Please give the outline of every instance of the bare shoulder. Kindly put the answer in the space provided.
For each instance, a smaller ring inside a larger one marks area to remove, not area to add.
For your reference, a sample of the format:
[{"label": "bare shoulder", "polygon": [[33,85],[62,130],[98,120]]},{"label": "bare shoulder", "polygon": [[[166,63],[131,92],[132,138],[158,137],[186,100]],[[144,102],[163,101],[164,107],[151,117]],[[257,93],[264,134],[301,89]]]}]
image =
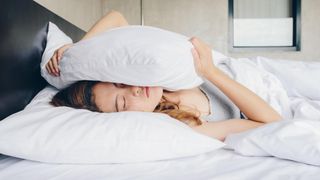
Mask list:
[{"label": "bare shoulder", "polygon": [[190,127],[197,132],[219,140],[224,141],[227,135],[234,133],[237,133],[249,130],[255,128],[259,127],[265,124],[265,123],[258,122],[250,120],[242,119],[231,119],[227,120],[218,121],[210,122],[205,122],[204,121],[202,125],[194,126]]}]

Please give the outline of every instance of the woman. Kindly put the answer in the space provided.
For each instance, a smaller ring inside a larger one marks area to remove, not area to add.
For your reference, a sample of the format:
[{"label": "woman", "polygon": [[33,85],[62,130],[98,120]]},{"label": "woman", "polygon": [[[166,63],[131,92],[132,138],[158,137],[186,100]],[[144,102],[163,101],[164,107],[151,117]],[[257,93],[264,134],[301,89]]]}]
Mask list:
[{"label": "woman", "polygon": [[[282,116],[258,96],[245,87],[235,81],[225,74],[213,64],[212,59],[211,48],[206,44],[197,38],[193,37],[190,40],[194,47],[192,50],[195,64],[195,68],[198,74],[208,81],[199,87],[190,89],[171,92],[165,90],[161,87],[141,87],[115,83],[92,81],[79,81],[57,93],[50,103],[55,106],[67,106],[101,112],[139,111],[156,112],[165,113],[187,124],[196,131],[203,134],[223,141],[228,134],[240,132],[255,128],[268,123],[280,120]],[[112,11],[95,24],[83,38],[86,39],[91,37],[111,28],[128,25],[127,20],[118,12]],[[67,44],[56,51],[46,67],[48,71],[51,75],[59,76],[58,63],[64,51],[73,44]],[[206,118],[218,120],[219,121],[205,121]],[[242,120],[242,112],[247,118],[247,120]]]}]

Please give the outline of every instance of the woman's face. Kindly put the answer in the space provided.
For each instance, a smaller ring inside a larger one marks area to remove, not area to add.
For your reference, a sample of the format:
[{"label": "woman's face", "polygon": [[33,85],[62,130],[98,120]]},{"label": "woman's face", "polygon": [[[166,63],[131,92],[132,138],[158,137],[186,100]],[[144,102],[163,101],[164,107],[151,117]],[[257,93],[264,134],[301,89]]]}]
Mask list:
[{"label": "woman's face", "polygon": [[[97,106],[101,111],[106,112],[110,112],[133,111],[140,111],[153,112],[156,107],[160,101],[163,94],[163,88],[159,87],[149,87],[131,86],[123,84],[117,83],[104,82],[100,82],[93,87],[94,100]],[[149,97],[146,95],[148,90]]]}]

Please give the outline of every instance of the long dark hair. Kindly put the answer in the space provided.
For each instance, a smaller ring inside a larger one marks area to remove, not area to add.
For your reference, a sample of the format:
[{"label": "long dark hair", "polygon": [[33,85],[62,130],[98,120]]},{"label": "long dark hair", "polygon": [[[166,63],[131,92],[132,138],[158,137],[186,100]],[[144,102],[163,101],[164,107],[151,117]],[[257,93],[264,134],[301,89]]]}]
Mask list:
[{"label": "long dark hair", "polygon": [[97,112],[102,112],[97,106],[94,101],[92,93],[93,86],[98,83],[100,82],[98,81],[79,81],[59,91],[52,99],[50,103],[51,105],[56,106],[66,106],[75,108],[80,109],[86,109]]},{"label": "long dark hair", "polygon": [[[93,97],[92,90],[95,85],[101,81],[79,81],[59,91],[51,100],[50,104],[54,106],[66,106],[75,108],[80,109],[87,109],[96,112],[102,112],[97,106],[95,102]],[[158,104],[153,112],[165,113],[172,117],[189,125],[201,125],[202,123],[200,119],[200,113],[197,109],[188,107],[189,111],[183,110],[181,109],[182,105],[167,100],[163,95],[160,103]]]}]

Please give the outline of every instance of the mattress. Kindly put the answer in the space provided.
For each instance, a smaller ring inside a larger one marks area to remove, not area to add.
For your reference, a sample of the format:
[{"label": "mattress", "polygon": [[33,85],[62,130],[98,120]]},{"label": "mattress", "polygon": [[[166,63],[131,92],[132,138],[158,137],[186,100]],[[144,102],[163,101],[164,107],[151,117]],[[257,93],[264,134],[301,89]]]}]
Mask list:
[{"label": "mattress", "polygon": [[23,179],[33,180],[54,179],[58,180],[73,179],[83,180],[102,179],[138,179],[142,180],[147,179],[192,179],[201,180],[210,179],[221,180],[226,179],[230,180],[234,179],[239,180],[258,179],[262,180],[277,179],[303,179],[314,180],[319,179],[320,171],[319,167],[273,157],[248,157],[240,155],[229,149],[220,149],[207,153],[191,157],[169,160],[158,161],[142,163],[120,164],[75,165],[73,164],[51,164],[32,161],[6,156],[1,156],[0,161],[0,179],[20,180]]}]

